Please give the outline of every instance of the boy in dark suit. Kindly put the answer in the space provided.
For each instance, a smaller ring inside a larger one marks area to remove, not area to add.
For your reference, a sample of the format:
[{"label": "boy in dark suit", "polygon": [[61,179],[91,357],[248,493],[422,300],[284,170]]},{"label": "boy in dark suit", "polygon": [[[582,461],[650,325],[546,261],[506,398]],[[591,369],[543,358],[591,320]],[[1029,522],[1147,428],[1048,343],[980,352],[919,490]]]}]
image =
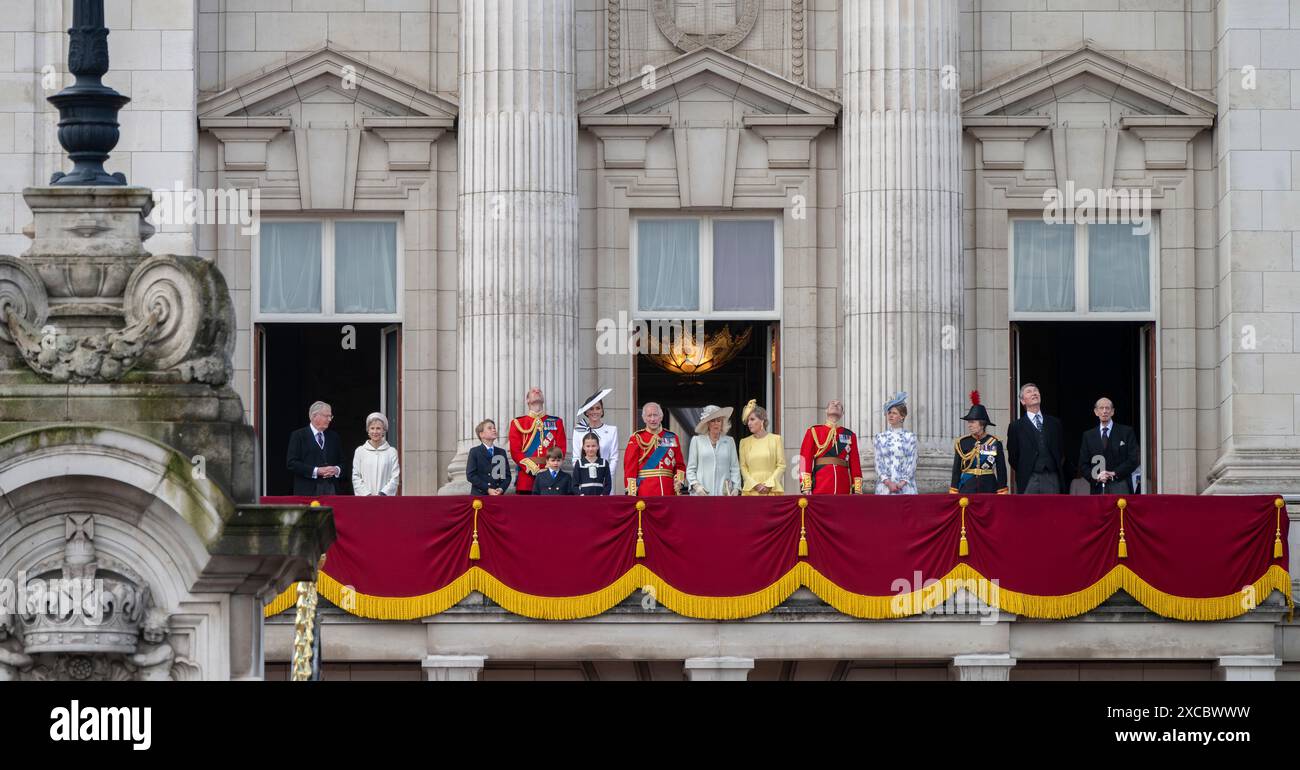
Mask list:
[{"label": "boy in dark suit", "polygon": [[1140,464],[1139,446],[1135,431],[1130,427],[1113,422],[1114,408],[1110,399],[1103,397],[1096,402],[1094,412],[1099,421],[1098,426],[1083,432],[1077,466],[1090,483],[1091,494],[1132,494],[1130,479],[1132,474]]},{"label": "boy in dark suit", "polygon": [[339,494],[338,479],[344,474],[341,465],[343,455],[341,441],[338,435],[328,427],[333,418],[332,406],[318,400],[309,407],[309,426],[295,431],[290,436],[287,455],[287,467],[293,476],[293,494],[299,496],[316,496]]},{"label": "boy in dark suit", "polygon": [[561,468],[565,452],[561,447],[553,446],[547,452],[546,467],[535,476],[535,483],[532,494],[541,495],[571,495],[575,493],[572,477]]},{"label": "boy in dark suit", "polygon": [[482,444],[470,448],[466,472],[467,478],[471,485],[471,493],[475,495],[487,495],[496,496],[504,494],[511,482],[510,459],[506,450],[493,446],[498,434],[494,421],[486,418],[477,425],[475,431]]}]

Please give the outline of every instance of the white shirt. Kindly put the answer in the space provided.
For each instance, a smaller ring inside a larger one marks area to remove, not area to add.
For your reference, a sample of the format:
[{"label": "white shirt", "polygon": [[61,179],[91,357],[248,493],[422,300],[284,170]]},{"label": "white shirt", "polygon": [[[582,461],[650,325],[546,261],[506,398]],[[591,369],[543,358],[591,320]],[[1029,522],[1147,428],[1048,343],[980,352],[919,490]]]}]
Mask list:
[{"label": "white shirt", "polygon": [[374,496],[381,492],[387,496],[393,496],[397,493],[399,481],[398,455],[396,450],[385,441],[378,447],[374,447],[368,440],[355,450],[352,466],[352,480],[354,496]]},{"label": "white shirt", "polygon": [[[323,431],[316,429],[315,426],[309,423],[309,427],[313,434],[313,442],[319,447],[323,449],[324,442]],[[312,478],[317,479],[317,468],[313,466],[312,473]],[[341,474],[341,469],[337,466],[328,466],[334,468],[337,473]]]}]

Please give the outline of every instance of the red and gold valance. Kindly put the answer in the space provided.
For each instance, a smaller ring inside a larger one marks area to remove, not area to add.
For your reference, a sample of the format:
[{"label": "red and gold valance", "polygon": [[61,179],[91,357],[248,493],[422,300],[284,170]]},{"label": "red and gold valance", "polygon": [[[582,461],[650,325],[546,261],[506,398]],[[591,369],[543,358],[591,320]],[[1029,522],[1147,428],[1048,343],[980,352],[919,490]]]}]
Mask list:
[{"label": "red and gold valance", "polygon": [[[895,618],[924,613],[965,587],[993,607],[1034,618],[1063,618],[1083,614],[1123,589],[1156,614],[1181,620],[1218,620],[1242,615],[1277,589],[1292,603],[1286,544],[1288,521],[1280,499],[1260,496],[1065,496],[916,496],[672,498],[588,497],[324,497],[319,503],[333,508],[337,534],[317,583],[323,597],[361,617],[400,620],[442,613],[476,589],[510,611],[530,618],[560,620],[596,616],[640,589],[652,592],[657,602],[684,616],[734,620],[767,612],[803,585],[841,612],[860,618]],[[294,605],[293,587],[266,606],[268,616]],[[266,498],[265,503],[310,503],[312,498]]]}]

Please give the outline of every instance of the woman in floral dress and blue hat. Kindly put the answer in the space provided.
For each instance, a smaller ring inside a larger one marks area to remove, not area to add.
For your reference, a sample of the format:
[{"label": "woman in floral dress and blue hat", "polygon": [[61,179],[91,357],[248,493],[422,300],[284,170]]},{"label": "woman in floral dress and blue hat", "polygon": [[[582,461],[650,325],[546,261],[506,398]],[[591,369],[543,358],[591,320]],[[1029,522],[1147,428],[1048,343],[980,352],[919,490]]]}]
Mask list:
[{"label": "woman in floral dress and blue hat", "polygon": [[887,431],[875,434],[873,441],[876,469],[878,480],[875,491],[876,495],[905,494],[917,494],[915,479],[917,460],[917,438],[912,432],[905,430],[903,426],[908,413],[906,392],[899,392],[884,404],[882,409],[887,422]]}]

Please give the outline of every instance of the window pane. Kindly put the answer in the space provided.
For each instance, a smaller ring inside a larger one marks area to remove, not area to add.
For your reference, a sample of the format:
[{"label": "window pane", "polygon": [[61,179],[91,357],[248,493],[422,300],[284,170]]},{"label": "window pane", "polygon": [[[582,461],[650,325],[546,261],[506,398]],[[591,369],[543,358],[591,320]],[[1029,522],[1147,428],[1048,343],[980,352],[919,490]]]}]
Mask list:
[{"label": "window pane", "polygon": [[1088,237],[1089,302],[1090,310],[1099,312],[1150,311],[1150,235],[1137,235],[1132,224],[1096,224],[1090,226]]},{"label": "window pane", "polygon": [[335,312],[342,314],[351,313],[396,313],[396,222],[338,222],[335,226]]},{"label": "window pane", "polygon": [[638,221],[638,256],[637,260],[638,308],[643,311],[686,310],[699,311],[699,220],[655,220]]},{"label": "window pane", "polygon": [[1073,225],[1050,225],[1038,220],[1016,220],[1014,226],[1014,308],[1022,312],[1050,312],[1071,311],[1075,310],[1075,231]]},{"label": "window pane", "polygon": [[775,224],[772,220],[717,220],[713,228],[714,250],[713,275],[714,311],[740,311],[744,310],[775,311]]},{"label": "window pane", "polygon": [[264,223],[261,229],[259,248],[260,309],[263,313],[321,313],[321,224],[317,222],[298,223]]}]

